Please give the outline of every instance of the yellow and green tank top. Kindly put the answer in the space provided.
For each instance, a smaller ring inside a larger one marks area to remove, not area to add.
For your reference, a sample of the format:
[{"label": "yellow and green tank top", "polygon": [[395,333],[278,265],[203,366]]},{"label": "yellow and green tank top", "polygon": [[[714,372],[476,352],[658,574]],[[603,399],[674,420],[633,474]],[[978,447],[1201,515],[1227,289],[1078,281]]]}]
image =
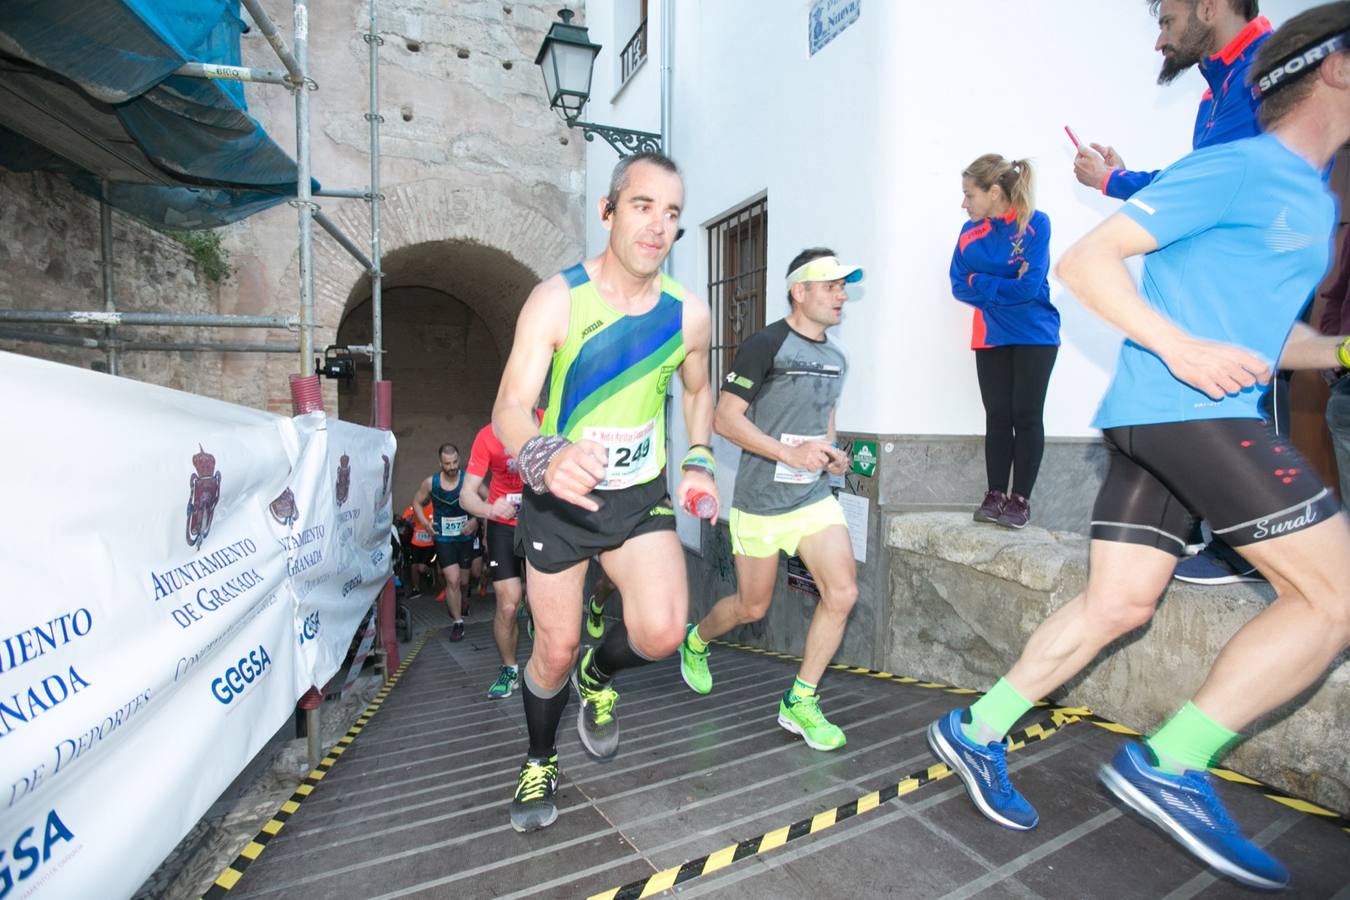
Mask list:
[{"label": "yellow and green tank top", "polygon": [[665,398],[669,380],[686,356],[682,331],[684,289],[675,280],[662,273],[660,298],[651,311],[637,316],[621,314],[605,303],[581,263],[562,273],[570,288],[571,309],[567,341],[553,354],[547,409],[540,428],[543,435],[560,434],[572,441],[588,438],[605,444],[608,452],[607,476],[597,489],[616,490],[648,482],[659,476],[665,464]]}]

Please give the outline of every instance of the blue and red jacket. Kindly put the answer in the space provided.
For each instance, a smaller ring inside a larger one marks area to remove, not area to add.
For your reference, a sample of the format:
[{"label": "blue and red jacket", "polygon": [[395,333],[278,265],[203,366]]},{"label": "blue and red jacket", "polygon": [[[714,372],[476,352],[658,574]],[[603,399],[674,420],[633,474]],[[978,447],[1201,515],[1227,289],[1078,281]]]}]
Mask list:
[{"label": "blue and red jacket", "polygon": [[[1199,105],[1193,138],[1193,150],[1254,136],[1260,133],[1256,114],[1259,103],[1251,95],[1247,82],[1250,66],[1260,48],[1272,33],[1272,27],[1267,17],[1261,16],[1249,22],[1229,44],[1218,53],[1200,62],[1199,68],[1209,86]],[[1124,201],[1154,180],[1161,171],[1135,171],[1116,169],[1109,173],[1101,186],[1102,193]]]},{"label": "blue and red jacket", "polygon": [[[1004,216],[968,222],[962,229],[952,259],[950,272],[953,294],[956,299],[975,307],[972,329],[972,350],[1015,344],[1059,345],[1060,315],[1050,301],[1048,278],[1050,266],[1050,221],[1043,212],[1034,211],[1023,234],[1017,234],[1016,210],[1011,210]],[[1018,273],[1023,263],[1027,263],[1027,271],[1019,278]]]}]

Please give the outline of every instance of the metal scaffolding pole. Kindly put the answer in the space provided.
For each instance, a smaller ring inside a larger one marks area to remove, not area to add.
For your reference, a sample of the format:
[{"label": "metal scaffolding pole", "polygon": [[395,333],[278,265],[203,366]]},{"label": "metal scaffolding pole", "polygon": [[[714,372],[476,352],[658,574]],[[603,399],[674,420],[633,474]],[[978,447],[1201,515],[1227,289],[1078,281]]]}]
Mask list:
[{"label": "metal scaffolding pole", "polygon": [[307,76],[308,60],[308,9],[306,0],[294,0],[294,59],[297,65],[299,84],[295,87],[297,147],[297,206],[299,227],[299,273],[301,297],[300,330],[300,375],[305,378],[314,374],[314,343],[315,333],[313,286],[313,214],[317,209],[312,200],[311,184],[309,80]]},{"label": "metal scaffolding pole", "polygon": [[385,278],[379,259],[379,142],[379,125],[386,119],[379,114],[379,45],[385,42],[375,24],[375,0],[370,0],[370,34],[365,37],[370,46],[370,112],[365,114],[370,123],[370,314],[375,318],[371,330],[371,342],[374,346],[375,382],[385,380],[385,312],[382,289]]},{"label": "metal scaffolding pole", "polygon": [[174,73],[178,75],[218,80],[229,80],[287,85],[291,84],[288,72],[227,65],[191,62],[183,65]]},{"label": "metal scaffolding pole", "polygon": [[370,200],[370,191],[361,189],[321,188],[318,190],[313,192],[313,196],[323,197]]},{"label": "metal scaffolding pole", "polygon": [[0,322],[21,322],[89,326],[170,326],[203,327],[282,328],[293,329],[298,325],[295,317],[264,315],[231,315],[82,311],[23,310],[0,309]]},{"label": "metal scaffolding pole", "polygon": [[354,258],[369,272],[374,268],[371,261],[357,245],[341,231],[339,227],[320,210],[316,205],[313,214],[314,220],[326,231]]},{"label": "metal scaffolding pole", "polygon": [[241,0],[244,6],[257,26],[272,47],[290,75],[293,85],[303,85],[305,77],[303,67],[290,50],[274,24],[261,5],[260,0]]},{"label": "metal scaffolding pole", "polygon": [[[106,313],[115,313],[113,246],[111,208],[104,199],[100,198],[100,230],[104,305]],[[113,342],[115,331],[113,324],[107,324],[105,328],[108,374],[116,376],[118,372],[117,348]],[[107,181],[103,182],[103,196],[107,194]]]},{"label": "metal scaffolding pole", "polygon": [[366,116],[369,123],[370,140],[371,263],[369,267],[371,280],[373,325],[372,330],[373,360],[373,378],[375,382],[383,381],[382,286],[381,252],[380,243],[381,184],[380,177],[380,124],[384,121],[379,113],[378,48],[383,42],[377,27],[377,0],[370,0],[370,32],[365,37],[369,51],[370,109]]},{"label": "metal scaffolding pole", "polygon": [[101,349],[102,343],[99,339],[67,335],[52,334],[47,332],[29,331],[21,329],[7,328],[0,326],[0,339],[44,343],[58,345],[81,347],[89,349]]},{"label": "metal scaffolding pole", "polygon": [[[0,326],[0,339],[80,347],[88,349],[107,349],[122,352],[152,352],[161,351],[184,352],[251,352],[296,354],[300,351],[298,343],[283,344],[260,342],[170,342],[88,338],[70,335],[63,335],[42,331],[31,331]],[[351,352],[365,351],[364,347],[350,347]]]}]

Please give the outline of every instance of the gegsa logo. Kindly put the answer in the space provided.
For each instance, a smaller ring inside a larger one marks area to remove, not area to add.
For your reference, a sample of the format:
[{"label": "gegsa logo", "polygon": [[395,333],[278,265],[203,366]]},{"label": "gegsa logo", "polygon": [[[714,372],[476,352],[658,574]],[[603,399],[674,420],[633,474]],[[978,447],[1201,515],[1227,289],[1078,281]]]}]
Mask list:
[{"label": "gegsa logo", "polygon": [[298,638],[298,642],[301,646],[317,637],[321,629],[319,613],[320,612],[316,611],[306,616],[302,623]]},{"label": "gegsa logo", "polygon": [[5,850],[0,849],[0,898],[7,897],[16,883],[26,880],[51,859],[53,846],[60,841],[73,841],[73,835],[53,808],[47,815],[38,847],[36,833],[38,826],[30,826],[19,834],[10,851],[12,863],[7,859]]},{"label": "gegsa logo", "polygon": [[257,649],[251,651],[226,670],[223,676],[218,677],[211,682],[211,692],[221,704],[228,705],[237,696],[241,696],[249,684],[262,677],[271,660],[265,647],[261,643]]}]

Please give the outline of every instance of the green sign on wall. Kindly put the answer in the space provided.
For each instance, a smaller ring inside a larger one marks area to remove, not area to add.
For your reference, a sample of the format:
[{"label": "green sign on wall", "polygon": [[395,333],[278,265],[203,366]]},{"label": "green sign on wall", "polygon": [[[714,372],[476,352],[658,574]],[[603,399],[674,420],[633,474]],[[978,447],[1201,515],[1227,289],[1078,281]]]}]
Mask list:
[{"label": "green sign on wall", "polygon": [[854,441],[853,446],[851,470],[856,473],[868,477],[874,477],[878,460],[878,445],[876,441]]}]

